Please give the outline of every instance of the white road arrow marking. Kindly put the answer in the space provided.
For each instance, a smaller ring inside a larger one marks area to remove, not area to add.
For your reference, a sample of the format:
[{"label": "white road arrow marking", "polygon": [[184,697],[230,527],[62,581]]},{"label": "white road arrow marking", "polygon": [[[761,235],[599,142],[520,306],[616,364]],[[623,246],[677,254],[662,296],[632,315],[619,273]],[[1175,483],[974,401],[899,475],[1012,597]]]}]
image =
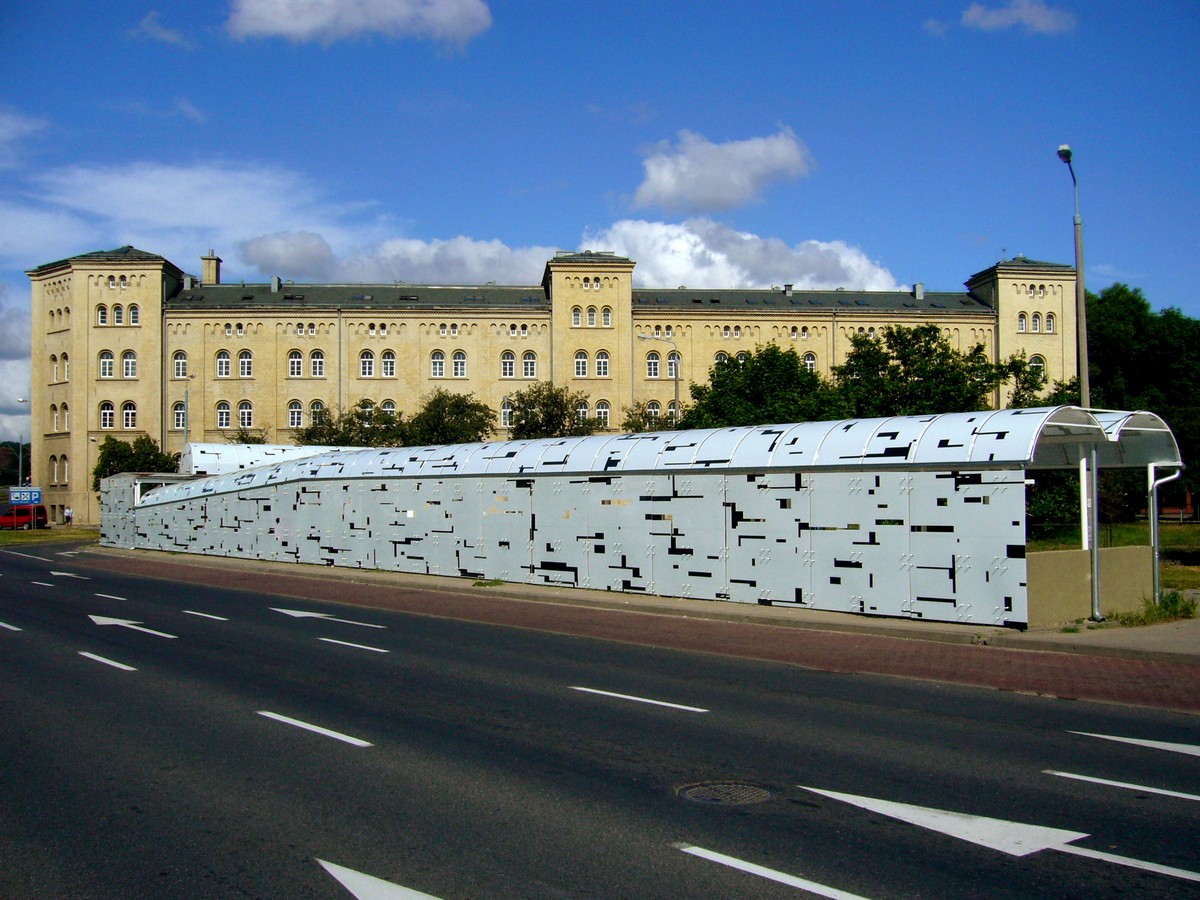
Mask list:
[{"label": "white road arrow marking", "polygon": [[323,860],[316,859],[320,865],[358,900],[423,900],[438,900],[438,898],[344,867]]},{"label": "white road arrow marking", "polygon": [[1012,855],[1023,856],[1044,850],[1054,850],[1200,883],[1200,873],[1074,846],[1070,842],[1086,838],[1089,834],[972,815],[823,790],[799,785],[803,789],[896,819]]},{"label": "white road arrow marking", "polygon": [[1071,731],[1069,733],[1145,747],[1192,755],[1200,756],[1200,746],[1184,744],[1100,734]]},{"label": "white road arrow marking", "polygon": [[334,617],[332,614],[279,608],[269,608],[272,610],[296,618],[318,618],[327,621],[373,628],[382,629],[387,627],[382,625],[353,621]]},{"label": "white road arrow marking", "polygon": [[1044,773],[1060,777],[1094,783],[1106,786],[1132,790],[1144,793],[1149,793],[1181,799],[1196,801],[1200,801],[1200,795],[1191,794],[1141,785],[1110,780],[1066,772],[1050,770],[1043,770]]},{"label": "white road arrow marking", "polygon": [[54,576],[74,578],[84,580],[91,580],[90,577],[80,575],[68,572],[57,571],[51,570],[50,574]]},{"label": "white road arrow marking", "polygon": [[703,848],[686,844],[676,844],[677,848],[686,853],[783,884],[801,889],[813,894],[833,900],[866,900],[863,897],[780,872]]},{"label": "white road arrow marking", "polygon": [[89,615],[95,624],[103,626],[110,625],[115,625],[165,638],[174,639],[178,636],[142,627],[140,623],[134,621],[94,615]]}]

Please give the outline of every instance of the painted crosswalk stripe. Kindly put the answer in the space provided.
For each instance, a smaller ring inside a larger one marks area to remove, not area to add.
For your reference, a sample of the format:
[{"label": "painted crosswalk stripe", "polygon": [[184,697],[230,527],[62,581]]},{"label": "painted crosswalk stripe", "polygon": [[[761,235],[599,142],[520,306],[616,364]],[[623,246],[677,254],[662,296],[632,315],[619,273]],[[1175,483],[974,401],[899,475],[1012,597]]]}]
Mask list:
[{"label": "painted crosswalk stripe", "polygon": [[287,724],[360,747],[372,747],[371,743],[345,734],[320,727],[316,725],[268,711],[258,711],[259,715]]},{"label": "painted crosswalk stripe", "polygon": [[861,895],[857,895],[784,873],[700,847],[686,844],[676,844],[677,848],[686,853],[786,885],[802,889],[814,894],[834,900],[866,900]]},{"label": "painted crosswalk stripe", "polygon": [[1054,775],[1060,777],[1088,782],[1113,787],[1194,801],[1200,801],[1200,795],[1191,794],[1141,785],[1110,780],[1077,774],[1051,770],[1043,770],[1044,774]]},{"label": "painted crosswalk stripe", "polygon": [[579,686],[571,686],[573,690],[630,701],[700,713],[708,713],[708,709],[678,704],[630,695]]}]

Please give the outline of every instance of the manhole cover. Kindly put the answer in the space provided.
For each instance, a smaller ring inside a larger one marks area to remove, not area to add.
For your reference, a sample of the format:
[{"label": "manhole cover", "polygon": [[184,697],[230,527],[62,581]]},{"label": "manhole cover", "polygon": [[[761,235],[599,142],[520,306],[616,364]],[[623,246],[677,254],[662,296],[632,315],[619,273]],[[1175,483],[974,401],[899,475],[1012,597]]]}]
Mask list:
[{"label": "manhole cover", "polygon": [[773,794],[770,790],[756,785],[736,782],[708,782],[683,786],[677,790],[677,796],[688,801],[708,804],[727,805],[745,805],[765,802],[773,798]]}]

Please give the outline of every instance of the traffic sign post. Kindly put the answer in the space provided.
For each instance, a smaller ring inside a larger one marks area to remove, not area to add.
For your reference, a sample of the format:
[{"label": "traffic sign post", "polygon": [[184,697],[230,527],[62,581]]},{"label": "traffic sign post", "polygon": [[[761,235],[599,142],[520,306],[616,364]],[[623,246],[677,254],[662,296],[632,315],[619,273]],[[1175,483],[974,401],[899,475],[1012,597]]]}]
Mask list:
[{"label": "traffic sign post", "polygon": [[38,505],[42,503],[42,489],[29,487],[10,487],[9,492],[9,502],[13,505]]}]

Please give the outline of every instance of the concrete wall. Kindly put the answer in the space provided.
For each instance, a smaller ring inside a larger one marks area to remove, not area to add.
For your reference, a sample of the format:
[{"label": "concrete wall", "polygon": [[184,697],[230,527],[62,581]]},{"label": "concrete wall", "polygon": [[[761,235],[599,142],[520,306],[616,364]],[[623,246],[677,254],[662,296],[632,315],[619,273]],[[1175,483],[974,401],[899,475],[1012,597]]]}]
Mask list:
[{"label": "concrete wall", "polygon": [[[1030,626],[1040,626],[1071,622],[1091,617],[1090,554],[1085,550],[1030,552],[1027,561]],[[1135,611],[1141,608],[1143,598],[1151,596],[1153,588],[1153,555],[1150,546],[1102,548],[1100,555],[1101,613],[1106,616],[1118,611]]]}]

